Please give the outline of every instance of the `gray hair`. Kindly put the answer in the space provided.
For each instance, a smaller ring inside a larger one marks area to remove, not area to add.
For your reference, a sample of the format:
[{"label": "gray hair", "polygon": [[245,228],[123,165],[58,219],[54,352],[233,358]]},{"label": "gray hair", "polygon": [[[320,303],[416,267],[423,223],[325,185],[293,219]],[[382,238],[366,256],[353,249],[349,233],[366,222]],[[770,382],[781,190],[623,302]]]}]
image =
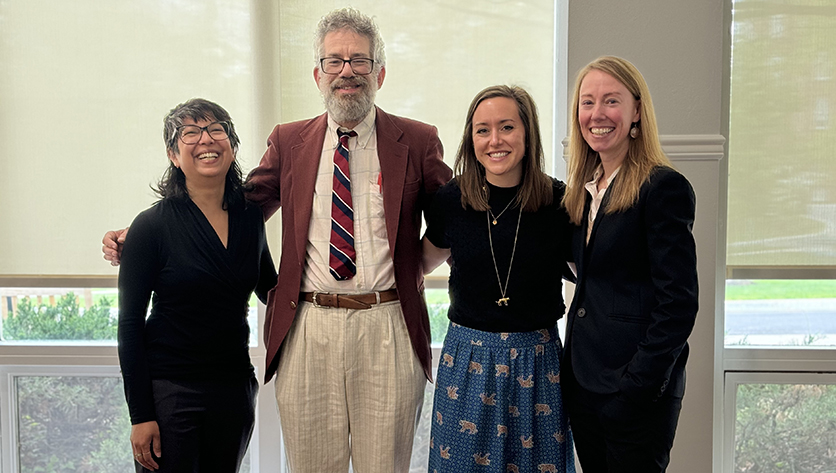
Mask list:
[{"label": "gray hair", "polygon": [[318,68],[320,64],[320,59],[324,53],[323,48],[325,36],[332,32],[344,29],[348,29],[360,35],[364,36],[369,39],[372,58],[375,62],[373,73],[377,73],[386,63],[383,41],[378,28],[372,18],[355,9],[348,7],[330,12],[320,20],[317,28],[314,45],[314,58]]}]

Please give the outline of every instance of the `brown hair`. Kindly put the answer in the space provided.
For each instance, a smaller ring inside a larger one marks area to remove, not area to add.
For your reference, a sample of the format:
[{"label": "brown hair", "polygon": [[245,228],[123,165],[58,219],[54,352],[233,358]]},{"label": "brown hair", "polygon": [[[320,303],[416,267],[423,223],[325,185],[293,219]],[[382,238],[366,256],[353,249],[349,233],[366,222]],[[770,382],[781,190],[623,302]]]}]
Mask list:
[{"label": "brown hair", "polygon": [[486,88],[475,96],[469,107],[462,137],[457,153],[454,166],[456,177],[461,190],[463,208],[469,206],[476,210],[484,211],[490,209],[486,188],[485,170],[476,157],[472,138],[473,116],[480,103],[485,100],[498,97],[505,97],[515,101],[525,132],[525,153],[522,159],[523,172],[520,191],[517,196],[517,202],[526,211],[534,211],[553,202],[553,193],[551,179],[544,172],[544,160],[536,105],[530,95],[522,87],[499,85]]}]

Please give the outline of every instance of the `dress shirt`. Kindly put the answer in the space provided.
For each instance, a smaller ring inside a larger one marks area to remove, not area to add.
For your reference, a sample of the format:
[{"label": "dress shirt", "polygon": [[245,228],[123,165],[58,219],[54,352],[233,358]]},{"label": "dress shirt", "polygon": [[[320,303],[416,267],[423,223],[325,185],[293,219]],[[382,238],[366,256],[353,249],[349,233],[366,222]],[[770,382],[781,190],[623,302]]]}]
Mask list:
[{"label": "dress shirt", "polygon": [[586,239],[587,244],[588,244],[596,217],[604,196],[612,181],[620,169],[620,166],[615,170],[607,180],[607,186],[599,191],[598,188],[598,183],[604,172],[602,166],[599,166],[594,173],[591,181],[585,184],[585,189],[588,191],[592,198],[590,209],[588,216],[588,221]]},{"label": "dress shirt", "polygon": [[337,293],[359,293],[388,290],[395,286],[394,267],[388,240],[384,213],[380,163],[377,148],[377,140],[375,123],[376,113],[374,107],[367,117],[353,129],[358,135],[349,139],[349,168],[354,219],[354,235],[357,273],[349,280],[337,281],[329,271],[333,169],[333,156],[339,142],[337,130],[350,131],[341,127],[329,116],[316,180],[306,253],[306,261],[302,281],[302,292],[323,291]]}]

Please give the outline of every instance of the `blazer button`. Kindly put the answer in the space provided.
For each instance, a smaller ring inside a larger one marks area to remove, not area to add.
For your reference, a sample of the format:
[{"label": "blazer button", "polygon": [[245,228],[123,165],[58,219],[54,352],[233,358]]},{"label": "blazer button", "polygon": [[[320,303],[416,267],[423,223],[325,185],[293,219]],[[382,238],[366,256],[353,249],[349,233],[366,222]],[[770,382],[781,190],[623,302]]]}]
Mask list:
[{"label": "blazer button", "polygon": [[294,301],[291,301],[290,304],[290,308],[292,309],[296,309],[297,305],[298,304]]},{"label": "blazer button", "polygon": [[577,310],[577,316],[581,318],[585,317],[586,316],[586,312],[584,308],[581,308]]},{"label": "blazer button", "polygon": [[664,393],[668,384],[668,380],[664,380],[657,395],[657,397],[661,397]]}]

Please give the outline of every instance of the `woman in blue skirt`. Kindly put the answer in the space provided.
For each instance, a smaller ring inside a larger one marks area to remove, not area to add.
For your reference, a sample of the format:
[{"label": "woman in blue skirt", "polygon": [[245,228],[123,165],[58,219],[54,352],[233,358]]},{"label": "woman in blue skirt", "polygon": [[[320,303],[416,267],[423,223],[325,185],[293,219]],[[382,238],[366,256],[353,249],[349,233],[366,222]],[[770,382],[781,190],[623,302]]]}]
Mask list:
[{"label": "woman in blue skirt", "polygon": [[560,381],[562,347],[555,325],[565,310],[562,294],[562,277],[571,274],[567,267],[570,229],[568,217],[560,204],[566,186],[543,173],[543,155],[536,107],[530,95],[520,87],[494,86],[483,90],[472,100],[455,163],[455,178],[437,192],[427,218],[427,230],[424,240],[424,269],[427,273],[446,260],[450,260],[450,325],[439,362],[433,408],[429,463],[429,473],[459,472],[575,472],[572,437],[563,408]]}]

